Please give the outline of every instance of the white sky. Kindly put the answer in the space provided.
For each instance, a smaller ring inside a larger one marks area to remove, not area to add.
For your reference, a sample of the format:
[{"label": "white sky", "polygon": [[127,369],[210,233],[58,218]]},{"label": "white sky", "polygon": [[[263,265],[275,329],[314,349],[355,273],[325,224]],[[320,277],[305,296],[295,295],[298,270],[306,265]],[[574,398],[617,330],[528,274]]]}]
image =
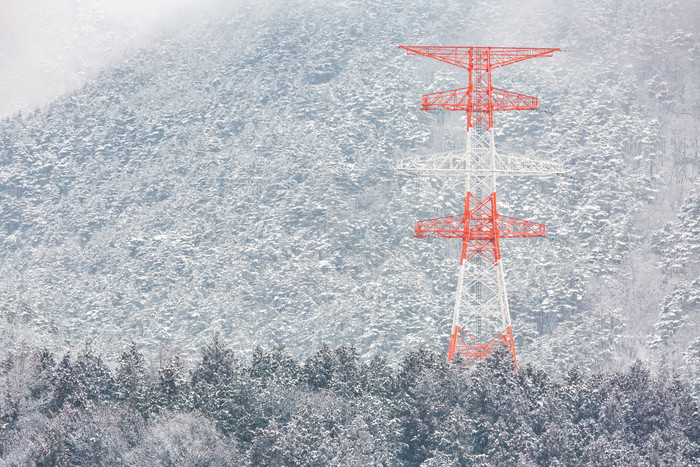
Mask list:
[{"label": "white sky", "polygon": [[204,2],[192,0],[0,0],[0,118],[45,105],[57,97],[80,86],[131,48],[147,43],[164,26],[185,18],[188,10]]}]

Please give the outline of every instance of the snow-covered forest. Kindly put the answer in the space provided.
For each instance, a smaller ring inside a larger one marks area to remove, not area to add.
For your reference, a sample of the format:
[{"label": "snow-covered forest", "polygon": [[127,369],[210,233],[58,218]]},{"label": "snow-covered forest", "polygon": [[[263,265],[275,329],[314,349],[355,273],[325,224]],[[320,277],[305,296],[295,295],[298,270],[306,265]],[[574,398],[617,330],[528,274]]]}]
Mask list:
[{"label": "snow-covered forest", "polygon": [[74,353],[56,354],[47,349],[23,347],[4,356],[0,378],[0,457],[5,465],[199,465],[322,466],[571,465],[592,466],[629,465],[697,465],[700,460],[700,418],[697,403],[680,380],[654,377],[641,361],[617,373],[584,375],[578,366],[571,367],[561,380],[554,380],[538,366],[527,365],[515,372],[507,352],[469,369],[447,363],[444,355],[422,348],[407,353],[395,366],[379,356],[363,361],[354,345],[322,346],[300,362],[282,346],[254,349],[250,358],[242,362],[217,334],[201,350],[197,360],[188,368],[177,355],[169,352],[149,361],[133,344],[124,350],[112,371],[90,342]]},{"label": "snow-covered forest", "polygon": [[[672,393],[680,380],[696,397],[700,392],[700,93],[700,4],[694,0],[581,0],[571,4],[553,0],[281,1],[277,2],[203,1],[110,61],[75,89],[37,108],[11,114],[0,122],[0,303],[2,327],[32,330],[31,349],[46,347],[53,359],[72,368],[89,351],[115,356],[132,343],[156,368],[162,353],[177,353],[189,364],[217,331],[247,363],[258,346],[285,345],[295,362],[307,362],[326,341],[334,348],[346,342],[365,363],[378,354],[399,366],[423,345],[427,356],[446,350],[459,255],[457,242],[412,239],[415,220],[460,213],[463,186],[455,182],[395,176],[397,162],[414,154],[463,148],[465,124],[461,115],[419,111],[420,94],[464,87],[463,71],[422,57],[407,57],[397,45],[483,45],[563,48],[552,57],[532,60],[494,71],[494,86],[539,97],[541,112],[500,113],[495,120],[497,150],[561,162],[568,173],[558,178],[513,180],[498,187],[501,213],[547,224],[548,238],[502,242],[518,360],[544,369],[505,377],[520,391],[545,370],[554,386],[577,365],[583,386],[619,385],[642,370],[636,359],[670,380],[647,380]],[[88,37],[102,22],[98,3],[76,5],[75,38]],[[210,423],[193,416],[181,425],[223,444],[226,431],[203,409]],[[138,437],[185,436],[168,430],[168,416],[191,417],[180,413],[150,420]],[[425,452],[408,454],[388,445],[407,441],[382,438],[383,450],[425,460],[453,448],[428,444]],[[77,424],[82,412],[50,412],[41,396],[35,412],[37,428],[49,414]],[[266,428],[269,438],[282,437],[299,409],[285,408],[287,415]],[[647,440],[616,438],[604,442],[635,445],[634,455],[647,456]],[[366,429],[345,421],[343,436],[363,437]],[[442,378],[463,378],[461,371],[436,364]],[[23,352],[7,337],[2,358]],[[31,352],[22,364],[38,366]],[[342,410],[330,403],[316,410]],[[528,428],[543,436],[548,427]],[[322,398],[346,397],[325,391]]]}]

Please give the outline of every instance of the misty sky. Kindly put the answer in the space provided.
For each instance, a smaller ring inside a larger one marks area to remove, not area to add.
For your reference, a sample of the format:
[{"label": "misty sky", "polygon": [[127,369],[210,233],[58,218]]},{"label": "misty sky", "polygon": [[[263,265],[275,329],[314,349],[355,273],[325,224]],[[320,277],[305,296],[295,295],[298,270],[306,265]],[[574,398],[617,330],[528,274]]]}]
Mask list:
[{"label": "misty sky", "polygon": [[46,104],[57,97],[82,85],[106,66],[123,56],[127,50],[144,45],[167,26],[185,17],[186,10],[202,3],[195,0],[1,0],[0,5],[0,106],[0,117],[5,117],[20,111],[27,111]]}]

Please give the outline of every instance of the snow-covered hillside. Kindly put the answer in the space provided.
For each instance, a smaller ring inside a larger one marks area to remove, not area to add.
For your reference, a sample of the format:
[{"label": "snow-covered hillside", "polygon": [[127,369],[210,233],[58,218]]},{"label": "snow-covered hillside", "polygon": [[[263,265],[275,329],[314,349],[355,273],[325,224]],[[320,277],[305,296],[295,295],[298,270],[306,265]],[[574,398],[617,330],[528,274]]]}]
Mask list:
[{"label": "snow-covered hillside", "polygon": [[499,187],[502,214],[547,223],[547,239],[511,240],[503,248],[519,360],[559,370],[576,361],[588,369],[612,368],[638,357],[699,380],[700,345],[696,320],[700,311],[698,201],[700,94],[697,83],[700,12],[695,2],[581,0],[573,6],[555,2],[365,1],[210,4],[184,27],[178,25],[76,91],[31,114],[13,116],[0,124],[0,306],[8,320],[33,324],[60,342],[76,343],[88,337],[119,350],[132,340],[149,349],[171,344],[189,353],[219,329],[243,353],[256,344],[282,343],[302,355],[326,342],[353,342],[365,356],[379,350],[397,355],[421,343],[438,350],[446,347],[458,258],[457,243],[412,239],[414,220],[459,213],[463,188],[455,182],[395,177],[396,162],[408,155],[463,147],[465,126],[460,116],[418,111],[421,94],[464,86],[461,70],[420,57],[406,57],[396,45],[420,44],[561,47],[564,52],[505,68],[494,74],[495,86],[539,97],[544,112],[498,114],[496,148],[563,162],[568,175],[552,180],[517,180]]}]

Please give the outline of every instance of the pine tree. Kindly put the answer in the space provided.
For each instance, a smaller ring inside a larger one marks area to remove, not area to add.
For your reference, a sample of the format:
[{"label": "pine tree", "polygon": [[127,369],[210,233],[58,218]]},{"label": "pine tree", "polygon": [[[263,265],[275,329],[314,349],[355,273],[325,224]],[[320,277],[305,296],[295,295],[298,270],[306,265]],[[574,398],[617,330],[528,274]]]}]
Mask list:
[{"label": "pine tree", "polygon": [[393,382],[393,377],[391,369],[386,360],[378,355],[375,355],[368,361],[361,362],[359,367],[358,374],[360,389],[365,396],[373,395],[383,397],[387,397],[390,393]]},{"label": "pine tree", "polygon": [[194,387],[202,382],[214,385],[224,383],[228,383],[232,382],[240,371],[240,362],[234,355],[233,350],[225,345],[221,338],[220,333],[216,332],[212,340],[202,348],[200,361],[192,372],[191,377],[191,382]]},{"label": "pine tree", "polygon": [[123,352],[120,358],[115,377],[115,392],[116,400],[125,402],[130,407],[138,411],[143,416],[147,416],[151,410],[152,398],[148,382],[146,377],[145,360],[142,353],[138,349],[135,343],[132,343],[127,350]]},{"label": "pine tree", "polygon": [[71,366],[77,387],[74,393],[76,396],[70,403],[75,407],[82,407],[89,403],[93,403],[101,401],[108,400],[112,397],[114,389],[114,382],[110,371],[103,361],[101,356],[95,353],[90,340],[86,340],[83,348]]},{"label": "pine tree", "polygon": [[55,382],[51,396],[49,407],[52,413],[57,413],[62,409],[65,403],[72,404],[72,400],[79,399],[78,392],[78,382],[72,367],[71,362],[70,352],[67,352],[58,364],[55,370],[54,378]]},{"label": "pine tree", "polygon": [[315,388],[330,388],[333,377],[337,364],[335,356],[330,347],[324,342],[319,350],[307,358],[304,364],[303,371],[305,381]]},{"label": "pine tree", "polygon": [[258,346],[254,348],[250,365],[248,371],[252,379],[260,383],[264,387],[273,381],[286,386],[291,386],[300,379],[301,373],[301,368],[297,360],[291,355],[283,344],[275,344],[269,352]]},{"label": "pine tree", "polygon": [[71,465],[66,452],[65,441],[65,434],[59,429],[49,429],[44,439],[34,457],[35,464],[39,467],[62,467]]},{"label": "pine tree", "polygon": [[358,369],[359,358],[359,354],[354,345],[344,344],[339,346],[333,350],[335,367],[333,371],[331,386],[334,391],[338,394],[351,397],[359,395],[360,389],[360,382],[358,377],[359,367]]},{"label": "pine tree", "polygon": [[54,372],[56,365],[54,353],[44,347],[34,353],[33,360],[33,367],[35,378],[31,389],[33,397],[38,400],[42,400],[47,399],[50,395],[52,387],[54,384]]},{"label": "pine tree", "polygon": [[402,459],[411,465],[418,465],[429,457],[431,452],[435,449],[435,432],[440,420],[448,416],[456,394],[452,383],[459,376],[450,372],[457,366],[447,364],[444,358],[424,348],[405,355],[395,380],[394,391],[402,427],[400,442],[406,446],[406,450],[401,454]]},{"label": "pine tree", "polygon": [[178,355],[174,356],[158,369],[158,378],[155,407],[159,410],[174,410],[180,408],[184,401],[186,385],[186,381],[184,375],[183,366]]}]

